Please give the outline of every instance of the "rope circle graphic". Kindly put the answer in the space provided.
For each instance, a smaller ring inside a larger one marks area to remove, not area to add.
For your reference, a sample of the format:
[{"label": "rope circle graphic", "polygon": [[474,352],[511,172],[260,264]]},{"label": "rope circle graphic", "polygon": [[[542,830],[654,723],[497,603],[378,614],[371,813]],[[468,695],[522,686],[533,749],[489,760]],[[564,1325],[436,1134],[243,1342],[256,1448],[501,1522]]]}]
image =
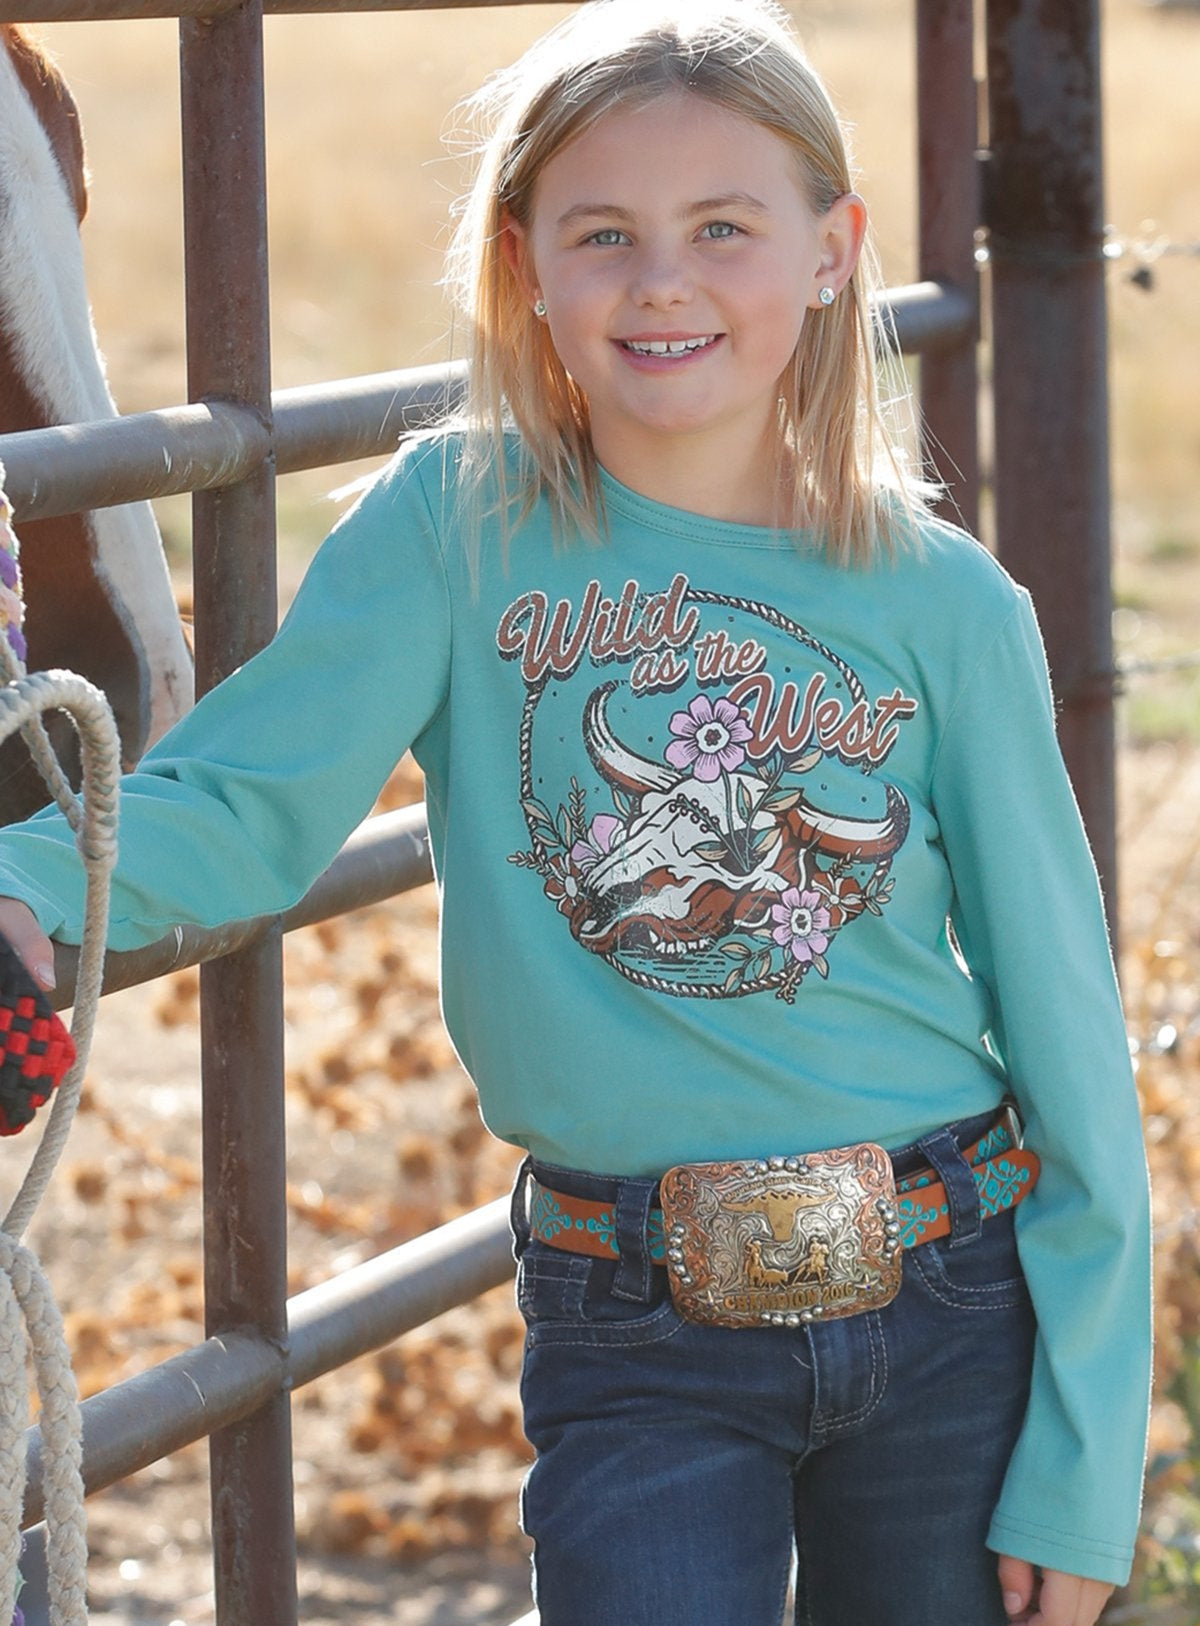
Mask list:
[{"label": "rope circle graphic", "polygon": [[[773,967],[766,963],[753,977],[735,967],[724,981],[676,980],[625,960],[619,947],[598,948],[584,945],[635,986],[677,998],[725,999],[772,991],[791,1004],[797,989],[814,965],[814,960]],[[689,582],[679,603],[726,609],[754,617],[815,654],[840,676],[854,705],[868,705],[867,689],[849,663],[797,621],[766,602],[694,588]],[[519,778],[522,809],[530,840],[530,853],[513,855],[513,861],[547,876],[553,873],[551,851],[544,834],[545,818],[536,794],[533,758],[535,719],[553,674],[548,671],[527,684],[519,731]],[[888,852],[874,861],[868,886],[880,886],[890,870],[892,854]],[[851,864],[871,861],[852,853],[839,862],[846,871]],[[745,967],[766,954],[747,952]],[[612,679],[604,688],[611,693],[622,685]],[[601,664],[609,665],[614,657],[607,655]]]}]

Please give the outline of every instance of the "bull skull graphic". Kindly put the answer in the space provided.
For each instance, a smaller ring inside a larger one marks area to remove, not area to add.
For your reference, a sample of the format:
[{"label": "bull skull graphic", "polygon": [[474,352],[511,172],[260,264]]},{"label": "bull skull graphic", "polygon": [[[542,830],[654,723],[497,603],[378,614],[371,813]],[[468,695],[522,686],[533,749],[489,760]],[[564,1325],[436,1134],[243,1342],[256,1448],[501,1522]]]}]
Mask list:
[{"label": "bull skull graphic", "polygon": [[816,862],[885,866],[906,837],[909,820],[908,804],[897,788],[887,785],[885,817],[872,821],[817,809],[798,788],[781,790],[750,769],[735,769],[707,782],[640,755],[616,738],[606,710],[616,682],[596,687],[585,706],[582,733],[592,762],[608,783],[634,802],[634,813],[580,880],[570,914],[571,931],[582,945],[605,957],[630,949],[672,961],[703,951],[734,932],[762,930],[783,898],[801,894],[813,879]]}]

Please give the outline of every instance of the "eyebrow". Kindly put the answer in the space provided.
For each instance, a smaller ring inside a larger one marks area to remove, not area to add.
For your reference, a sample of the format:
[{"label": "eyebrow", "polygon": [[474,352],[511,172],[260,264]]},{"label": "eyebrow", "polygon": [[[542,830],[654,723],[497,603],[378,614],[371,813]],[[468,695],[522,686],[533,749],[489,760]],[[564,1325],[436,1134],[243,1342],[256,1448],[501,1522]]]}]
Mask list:
[{"label": "eyebrow", "polygon": [[[680,218],[687,219],[733,207],[763,216],[770,212],[768,205],[746,192],[735,190],[689,204],[678,213]],[[600,202],[584,202],[572,206],[559,217],[557,224],[559,228],[566,228],[588,219],[602,217],[625,223],[632,223],[636,218],[634,212],[617,205]]]}]

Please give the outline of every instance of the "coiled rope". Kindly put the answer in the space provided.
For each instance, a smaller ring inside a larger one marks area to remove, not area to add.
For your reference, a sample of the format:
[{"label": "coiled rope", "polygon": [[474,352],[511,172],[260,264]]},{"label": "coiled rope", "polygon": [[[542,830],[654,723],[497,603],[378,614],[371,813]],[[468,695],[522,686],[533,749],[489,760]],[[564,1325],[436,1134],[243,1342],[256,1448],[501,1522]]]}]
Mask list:
[{"label": "coiled rope", "polygon": [[[77,1057],[57,1092],[41,1141],[0,1228],[0,1624],[12,1619],[19,1582],[20,1530],[26,1479],[24,1432],[28,1407],[28,1366],[31,1360],[39,1399],[43,1444],[51,1619],[55,1626],[78,1626],[86,1621],[86,1521],[82,1475],[81,1413],[62,1319],[39,1260],[21,1238],[45,1190],[65,1144],[79,1100],[101,988],[109,907],[109,880],[115,863],[120,759],[116,727],[106,699],[91,683],[73,673],[57,671],[25,675],[20,627],[19,576],[5,558],[0,615],[0,742],[20,730],[53,797],[72,827],[86,873],[85,916],[71,1029]],[[84,767],[81,796],[71,790],[41,721],[49,710],[65,711],[79,736]],[[10,508],[3,493],[4,471],[0,464],[0,550],[17,559]]]}]

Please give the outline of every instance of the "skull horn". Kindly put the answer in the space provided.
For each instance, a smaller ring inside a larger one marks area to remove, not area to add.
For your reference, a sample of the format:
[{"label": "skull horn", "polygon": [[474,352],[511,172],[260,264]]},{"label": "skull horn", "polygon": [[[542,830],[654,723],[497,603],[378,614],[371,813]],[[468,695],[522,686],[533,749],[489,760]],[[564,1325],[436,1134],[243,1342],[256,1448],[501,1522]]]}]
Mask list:
[{"label": "skull horn", "polygon": [[899,849],[908,834],[911,812],[907,800],[895,786],[888,784],[886,788],[886,813],[882,820],[861,820],[825,813],[803,798],[788,817],[793,820],[801,840],[813,846],[825,856],[867,860],[888,857]]},{"label": "skull horn", "polygon": [[682,776],[663,764],[641,757],[618,741],[607,722],[607,699],[620,685],[613,680],[595,689],[587,701],[583,716],[584,740],[590,756],[597,769],[609,783],[639,796],[651,791],[668,792],[681,782]]}]

